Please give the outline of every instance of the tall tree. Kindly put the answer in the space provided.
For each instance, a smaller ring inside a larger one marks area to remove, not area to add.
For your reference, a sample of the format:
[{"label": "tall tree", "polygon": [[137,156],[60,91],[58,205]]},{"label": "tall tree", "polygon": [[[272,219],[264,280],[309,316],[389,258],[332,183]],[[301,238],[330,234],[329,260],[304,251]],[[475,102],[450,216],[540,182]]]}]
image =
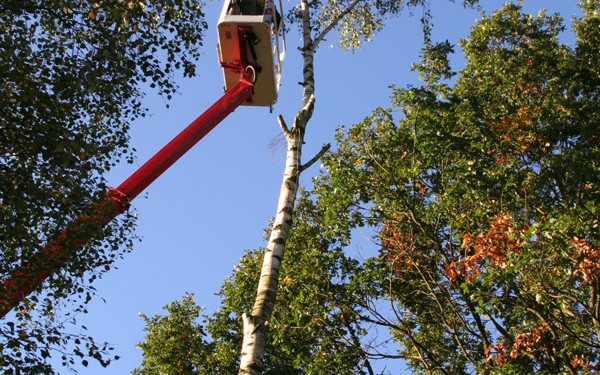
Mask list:
[{"label": "tall tree", "polygon": [[397,352],[416,373],[586,373],[599,368],[600,270],[599,204],[600,116],[599,96],[600,64],[598,59],[600,34],[599,1],[582,1],[584,16],[575,21],[576,45],[563,45],[558,38],[564,28],[560,16],[541,13],[537,17],[523,13],[519,5],[509,4],[478,22],[462,45],[467,62],[453,88],[447,83],[454,75],[447,61],[452,48],[448,42],[429,45],[416,69],[423,75],[424,86],[393,90],[394,107],[376,110],[366,120],[338,134],[338,150],[324,159],[328,171],[316,188],[326,227],[346,238],[356,226],[369,225],[377,232],[382,256],[368,260],[356,277],[362,279],[363,304],[354,312],[363,321],[388,328],[401,347]]},{"label": "tall tree", "polygon": [[[386,354],[389,358],[402,358],[415,373],[587,373],[598,369],[600,242],[598,235],[598,163],[600,159],[598,94],[600,71],[598,60],[600,2],[582,1],[583,16],[575,22],[576,45],[560,44],[559,35],[564,29],[560,16],[541,14],[537,17],[523,13],[520,6],[511,4],[477,22],[469,38],[461,42],[468,62],[452,88],[448,82],[455,74],[448,65],[449,43],[431,43],[424,49],[422,62],[415,66],[424,79],[424,86],[393,90],[394,107],[377,110],[362,122],[337,135],[339,150],[323,159],[328,171],[316,186],[318,206],[306,211],[301,198],[287,244],[291,265],[282,269],[280,296],[284,316],[312,312],[312,303],[330,308],[331,321],[316,316],[331,328],[347,319],[360,328],[360,322],[389,329],[400,350]],[[320,237],[327,239],[319,255],[332,254],[334,237],[348,242],[353,228],[367,224],[376,230],[382,255],[368,260],[359,268],[351,262],[340,285],[345,294],[330,293],[321,301],[318,295],[328,288],[321,283],[336,274],[319,268],[316,275],[301,267],[328,257],[296,258],[296,250],[310,248],[301,242]],[[259,278],[260,257],[246,256],[232,279],[224,285],[225,301],[223,308],[214,317],[211,335],[217,341],[216,352],[234,372],[237,355],[234,346],[240,337],[235,318],[252,304],[244,290]],[[306,320],[300,327],[280,321],[276,312],[270,322],[271,335],[278,345],[264,356],[265,372],[317,371],[294,354],[285,338],[292,330],[298,343],[319,335]],[[363,331],[358,329],[358,353],[386,355],[371,351]],[[292,240],[297,228],[315,224],[299,243]],[[315,347],[308,346],[308,361],[315,361]],[[311,282],[294,284],[296,277],[306,277]],[[332,339],[347,342],[349,336],[339,334]],[[287,285],[301,287],[286,294]],[[365,367],[350,367],[353,371],[369,370]],[[313,300],[304,298],[305,292],[312,293]]]},{"label": "tall tree", "polygon": [[[264,358],[268,331],[273,325],[272,319],[279,282],[280,269],[284,250],[288,244],[298,189],[298,182],[300,174],[328,149],[328,145],[314,158],[303,164],[301,160],[301,153],[307,126],[311,118],[315,102],[314,53],[328,34],[333,31],[338,31],[340,44],[345,49],[358,49],[363,42],[371,39],[383,26],[386,18],[398,15],[404,8],[424,7],[424,15],[423,19],[425,32],[429,30],[428,2],[424,0],[398,1],[352,1],[302,1],[287,14],[288,24],[296,25],[302,36],[302,46],[300,50],[303,61],[303,93],[301,107],[294,119],[293,125],[290,129],[282,117],[278,117],[287,145],[286,163],[276,216],[273,221],[268,242],[262,258],[261,274],[258,278],[258,289],[257,296],[251,309],[248,305],[244,305],[250,312],[243,313],[244,329],[242,352],[240,363],[240,373],[259,373],[270,368]],[[247,293],[248,282],[236,282],[235,290],[242,290]],[[286,371],[308,365],[302,365],[288,361]],[[358,348],[359,335],[351,332],[353,347]],[[234,367],[230,364],[226,369],[220,368],[221,372],[232,372]],[[462,1],[466,5],[473,5],[478,1]],[[235,353],[228,348],[228,353],[235,358]],[[249,262],[256,262],[255,253]],[[224,316],[230,318],[229,311],[225,311]],[[220,332],[230,339],[231,334]],[[240,305],[240,299],[233,299]]]},{"label": "tall tree", "polygon": [[[364,331],[355,316],[334,305],[335,301],[350,301],[353,297],[347,285],[350,275],[355,272],[358,262],[345,256],[340,242],[324,236],[320,222],[314,220],[317,214],[315,204],[304,191],[300,196],[296,206],[294,223],[287,242],[287,247],[296,250],[288,252],[286,267],[282,267],[278,301],[274,308],[269,327],[270,343],[265,350],[263,374],[288,374],[327,373],[348,374],[371,373],[369,359],[358,344]],[[194,369],[190,374],[199,373],[217,374],[234,373],[238,370],[240,361],[239,349],[243,334],[239,318],[254,304],[254,296],[246,291],[254,289],[260,278],[260,272],[264,254],[262,248],[245,253],[237,267],[235,274],[225,281],[219,294],[223,299],[220,309],[201,323],[197,314],[180,313],[200,309],[194,305],[181,310],[189,301],[187,296],[165,308],[166,315],[144,318],[147,333],[143,342],[138,345],[143,349],[144,360],[134,374],[148,375],[183,364]],[[197,343],[190,353],[187,348],[193,343]],[[186,350],[170,350],[184,346]]]},{"label": "tall tree", "polygon": [[[104,174],[121,159],[131,162],[134,156],[127,143],[130,122],[148,113],[141,103],[143,91],[149,84],[168,100],[177,88],[173,74],[181,69],[186,77],[195,75],[195,61],[198,57],[205,25],[200,2],[155,0],[141,1],[36,0],[27,2],[7,0],[0,5],[0,228],[0,277],[5,278],[31,259],[37,250],[55,236],[85,208],[102,197],[106,190]],[[69,327],[76,325],[75,319],[58,313],[65,303],[77,302],[76,313],[85,312],[85,305],[94,293],[90,283],[108,269],[113,261],[129,250],[133,239],[133,215],[128,215],[106,228],[99,237],[66,259],[62,271],[49,277],[42,288],[24,300],[0,327],[0,367],[3,373],[54,373],[46,359],[53,353],[60,355],[67,366],[80,356],[85,365],[90,357],[105,365],[113,358],[108,356],[108,347],[83,334],[71,333]],[[40,273],[46,267],[40,263]]]},{"label": "tall tree", "polygon": [[[264,367],[263,359],[266,346],[268,329],[276,298],[279,274],[287,239],[292,222],[295,202],[300,174],[324,153],[330,146],[324,146],[320,153],[306,163],[302,165],[301,154],[307,126],[312,116],[315,103],[314,55],[321,43],[332,30],[338,31],[340,44],[343,48],[354,49],[359,48],[362,43],[372,38],[383,26],[385,18],[399,14],[405,7],[413,8],[422,5],[425,9],[423,20],[425,32],[429,30],[427,0],[393,1],[376,1],[350,0],[309,1],[302,0],[288,15],[290,22],[297,25],[302,35],[302,46],[299,48],[303,59],[303,91],[301,108],[294,118],[292,128],[288,127],[282,116],[277,117],[287,143],[286,161],[277,209],[266,248],[255,302],[251,312],[243,314],[244,331],[239,374],[260,374]],[[464,4],[473,4],[478,1],[464,0]]]}]

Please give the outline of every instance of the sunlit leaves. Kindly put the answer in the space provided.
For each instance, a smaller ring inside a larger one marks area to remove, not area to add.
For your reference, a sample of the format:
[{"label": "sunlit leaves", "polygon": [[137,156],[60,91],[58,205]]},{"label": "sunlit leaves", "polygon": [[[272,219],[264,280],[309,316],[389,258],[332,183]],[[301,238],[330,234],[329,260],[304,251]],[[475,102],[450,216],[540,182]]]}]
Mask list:
[{"label": "sunlit leaves", "polygon": [[489,262],[492,265],[503,269],[507,267],[508,258],[510,253],[519,252],[523,250],[522,244],[523,240],[522,235],[525,229],[521,228],[514,228],[514,224],[510,215],[502,212],[495,217],[486,233],[482,233],[475,235],[470,233],[466,233],[462,235],[463,240],[462,247],[466,256],[462,257],[457,261],[453,261],[446,266],[445,273],[453,282],[459,278],[468,282],[479,275],[481,265]]},{"label": "sunlit leaves", "polygon": [[[320,229],[320,220],[313,202],[303,193],[295,209],[296,220],[287,243],[285,265],[281,270],[277,303],[269,327],[269,344],[265,356],[265,374],[300,374],[315,373],[358,374],[366,372],[365,356],[359,344],[364,330],[357,322],[356,296],[348,285],[349,277],[358,265],[357,261],[347,258],[341,249],[332,245],[335,241],[323,235]],[[219,374],[236,372],[239,359],[239,347],[242,336],[240,321],[243,313],[253,306],[255,285],[259,280],[264,250],[258,249],[244,254],[231,277],[225,281],[219,294],[222,298],[222,305],[213,315],[207,318],[206,331],[212,339],[209,343],[198,343],[195,354],[185,357],[185,351],[176,352],[170,349],[184,344],[178,342],[180,337],[197,337],[200,341],[202,329],[194,323],[198,315],[180,313],[184,302],[175,302],[167,306],[168,315],[164,317],[143,318],[146,324],[146,340],[138,345],[144,350],[144,362],[136,374],[178,373],[174,367],[178,363],[195,363],[196,370],[187,373],[202,373]]]},{"label": "sunlit leaves", "polygon": [[348,237],[355,226],[369,224],[378,234],[382,255],[366,263],[364,271],[373,294],[366,298],[386,299],[394,305],[393,315],[379,309],[371,312],[382,326],[391,327],[396,340],[402,347],[398,353],[417,371],[451,367],[453,372],[523,373],[536,371],[547,373],[592,369],[598,366],[598,248],[598,142],[589,143],[598,136],[597,76],[598,60],[590,57],[597,48],[598,32],[598,2],[586,3],[586,15],[575,23],[578,38],[576,47],[561,44],[559,36],[564,27],[558,15],[524,15],[519,5],[507,4],[500,10],[476,23],[469,38],[463,41],[467,62],[453,88],[441,81],[452,77],[447,55],[452,49],[448,43],[429,43],[416,67],[426,84],[422,87],[394,88],[394,107],[376,110],[362,122],[337,134],[338,150],[324,159],[327,171],[315,185],[324,216],[323,227]]},{"label": "sunlit leaves", "polygon": [[207,343],[205,328],[199,320],[202,308],[195,304],[192,294],[186,294],[181,301],[175,301],[165,306],[164,309],[167,315],[163,316],[158,315],[151,317],[141,314],[145,324],[145,340],[137,345],[143,350],[144,359],[140,367],[131,372],[136,375],[144,375],[177,374],[186,375],[210,373],[208,367],[211,344]]},{"label": "sunlit leaves", "polygon": [[[311,12],[316,15],[311,21],[311,26],[313,39],[332,28],[338,32],[337,44],[344,50],[358,50],[362,44],[373,39],[377,33],[382,30],[387,20],[404,12],[412,16],[415,13],[421,15],[421,21],[425,34],[429,34],[431,27],[431,15],[429,11],[430,0],[379,0],[375,1],[357,0],[322,0],[318,1],[310,1]],[[301,24],[301,18],[300,9],[298,5],[288,12],[288,21],[293,24]],[[463,6],[475,7],[479,0],[462,0]]]}]

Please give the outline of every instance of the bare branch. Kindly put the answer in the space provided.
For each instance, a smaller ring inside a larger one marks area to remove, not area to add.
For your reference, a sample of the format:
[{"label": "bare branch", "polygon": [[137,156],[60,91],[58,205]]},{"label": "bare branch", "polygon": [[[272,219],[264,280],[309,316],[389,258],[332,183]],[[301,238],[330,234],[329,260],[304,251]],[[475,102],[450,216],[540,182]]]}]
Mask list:
[{"label": "bare branch", "polygon": [[321,149],[314,157],[304,164],[300,166],[298,173],[300,173],[305,170],[311,166],[318,160],[330,149],[331,145],[329,143],[324,145]]},{"label": "bare branch", "polygon": [[278,115],[277,118],[277,119],[282,130],[284,134],[288,139],[293,136],[287,125],[282,115]]}]

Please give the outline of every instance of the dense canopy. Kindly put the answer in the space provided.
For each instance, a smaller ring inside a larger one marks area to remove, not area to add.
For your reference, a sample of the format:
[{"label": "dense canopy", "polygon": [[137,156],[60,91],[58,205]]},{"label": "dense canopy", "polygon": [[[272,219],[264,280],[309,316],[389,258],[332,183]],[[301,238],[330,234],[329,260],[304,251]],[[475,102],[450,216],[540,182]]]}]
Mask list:
[{"label": "dense canopy", "polygon": [[[600,135],[598,90],[600,86],[598,1],[583,2],[583,16],[574,22],[575,45],[562,43],[563,19],[557,15],[524,13],[519,5],[509,4],[479,20],[462,44],[467,66],[455,73],[448,62],[454,46],[429,40],[416,67],[424,83],[419,87],[393,88],[391,108],[378,108],[361,122],[338,131],[335,150],[324,157],[325,172],[315,181],[314,190],[299,197],[287,243],[285,266],[281,269],[278,299],[269,328],[271,340],[265,355],[265,373],[373,373],[376,360],[399,361],[415,373],[584,373],[599,368],[600,242],[598,235]],[[241,336],[240,315],[251,308],[253,297],[246,292],[258,281],[263,251],[249,251],[221,290],[223,300],[220,310],[207,318],[206,327],[212,341],[202,348],[213,359],[206,371],[235,370]],[[380,255],[366,259],[353,259],[347,251],[358,228],[372,230]],[[151,356],[151,336],[142,345],[147,361]],[[151,329],[161,325],[147,320]]]},{"label": "dense canopy", "polygon": [[[106,194],[105,173],[120,160],[132,161],[134,151],[129,148],[129,125],[147,113],[140,103],[145,89],[154,87],[168,100],[177,88],[173,73],[180,70],[187,76],[195,75],[195,65],[206,26],[199,1],[111,1],[38,0],[25,2],[8,0],[0,3],[0,219],[0,277],[4,280],[71,221],[87,206]],[[102,348],[84,335],[64,333],[72,323],[55,317],[67,297],[84,305],[93,293],[90,282],[110,268],[111,263],[131,247],[133,218],[129,214],[112,225],[95,241],[66,260],[61,271],[48,279],[41,291],[37,291],[19,306],[15,321],[3,324],[0,333],[0,367],[5,374],[20,370],[37,374],[51,371],[45,360],[51,349],[75,344],[75,354],[65,351],[65,362],[72,361],[71,356],[93,357],[105,363],[109,360]]]}]

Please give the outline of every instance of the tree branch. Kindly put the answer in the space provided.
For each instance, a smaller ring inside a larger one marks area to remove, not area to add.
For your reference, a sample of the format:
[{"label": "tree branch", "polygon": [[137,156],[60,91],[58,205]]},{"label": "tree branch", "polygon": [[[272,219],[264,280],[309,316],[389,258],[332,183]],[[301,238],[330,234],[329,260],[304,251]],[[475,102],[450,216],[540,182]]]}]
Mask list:
[{"label": "tree branch", "polygon": [[[364,354],[366,354],[363,349],[356,331],[352,325],[347,320],[343,320],[343,325],[347,328],[351,338],[353,346]],[[372,367],[370,363],[368,355],[367,354],[365,359],[364,357],[364,366],[367,370],[370,375],[375,375]]]},{"label": "tree branch", "polygon": [[320,43],[324,38],[340,21],[342,19],[352,11],[361,0],[354,0],[342,11],[335,17],[331,21],[328,26],[324,28],[321,32],[313,41],[311,47],[314,51]]},{"label": "tree branch", "polygon": [[320,151],[311,159],[307,162],[300,166],[298,173],[300,173],[305,170],[311,166],[318,160],[330,149],[331,145],[329,143],[324,145],[323,145]]},{"label": "tree branch", "polygon": [[282,130],[284,135],[289,139],[292,135],[292,134],[287,125],[282,115],[278,115],[277,118],[277,119]]}]

